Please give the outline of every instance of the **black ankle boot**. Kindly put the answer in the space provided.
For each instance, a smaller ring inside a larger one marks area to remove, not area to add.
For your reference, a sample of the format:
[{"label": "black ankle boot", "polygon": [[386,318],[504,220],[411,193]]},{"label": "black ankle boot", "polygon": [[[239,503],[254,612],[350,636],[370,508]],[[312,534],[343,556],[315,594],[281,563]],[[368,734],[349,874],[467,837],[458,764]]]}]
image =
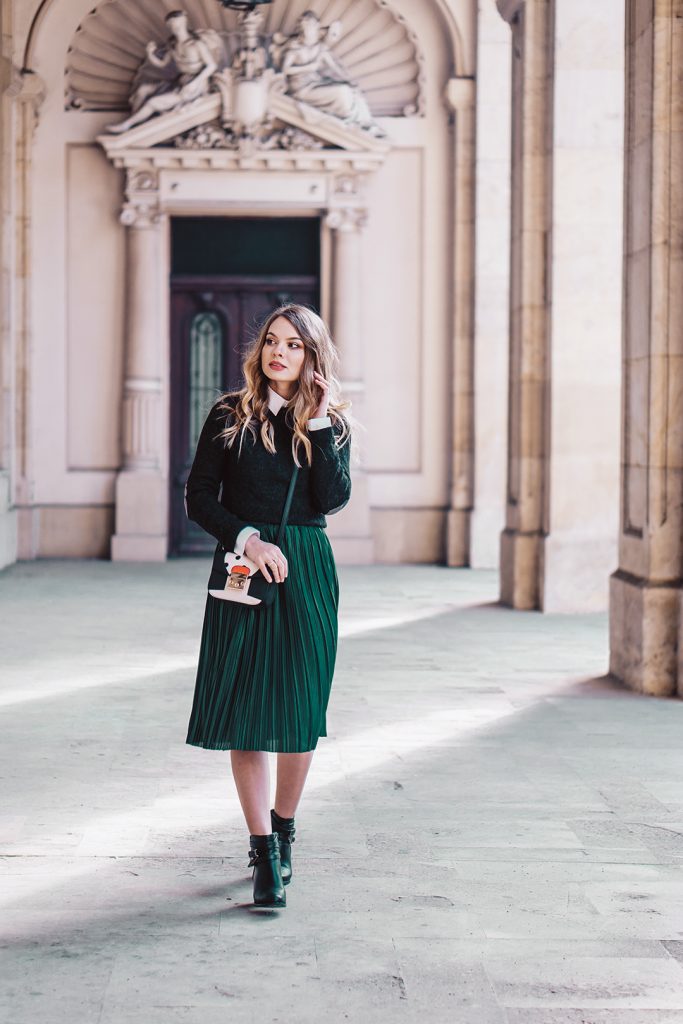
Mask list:
[{"label": "black ankle boot", "polygon": [[294,837],[295,833],[294,818],[283,818],[276,813],[274,809],[271,809],[271,821],[274,833],[278,836],[279,843],[282,879],[285,886],[290,883],[292,875],[291,850],[291,844],[295,841]]},{"label": "black ankle boot", "polygon": [[278,836],[273,833],[269,835],[250,835],[249,866],[254,867],[253,878],[253,901],[255,906],[278,907],[283,907],[287,904],[281,871]]}]

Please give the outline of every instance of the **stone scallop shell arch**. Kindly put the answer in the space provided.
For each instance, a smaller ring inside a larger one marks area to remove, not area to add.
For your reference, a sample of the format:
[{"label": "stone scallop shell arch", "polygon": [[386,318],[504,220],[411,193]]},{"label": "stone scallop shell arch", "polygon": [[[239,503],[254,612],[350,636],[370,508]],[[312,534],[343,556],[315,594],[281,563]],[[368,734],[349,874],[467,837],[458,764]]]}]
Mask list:
[{"label": "stone scallop shell arch", "polygon": [[[70,44],[65,71],[65,109],[126,111],[134,74],[145,58],[145,46],[151,40],[163,41],[168,35],[164,20],[170,10],[183,8],[193,28],[211,28],[223,34],[228,54],[237,28],[237,13],[222,8],[217,0],[159,0],[141,5],[140,0],[103,0],[81,22]],[[424,113],[424,65],[415,36],[401,16],[383,0],[276,0],[271,6],[265,8],[264,34],[269,36],[276,32],[293,33],[299,16],[306,10],[314,10],[325,26],[338,19],[342,24],[341,35],[332,49],[355,83],[362,89],[374,116],[407,116]]]}]

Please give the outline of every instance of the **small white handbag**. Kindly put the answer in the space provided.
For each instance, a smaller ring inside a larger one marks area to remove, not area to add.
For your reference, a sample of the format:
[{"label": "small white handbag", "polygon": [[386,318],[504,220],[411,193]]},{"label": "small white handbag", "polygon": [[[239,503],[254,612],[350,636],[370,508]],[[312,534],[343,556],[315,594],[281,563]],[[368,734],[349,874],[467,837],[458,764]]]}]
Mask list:
[{"label": "small white handbag", "polygon": [[214,597],[225,600],[239,601],[245,604],[260,604],[264,598],[250,595],[249,591],[252,580],[256,575],[266,583],[257,565],[244,554],[240,556],[234,552],[226,550],[224,554],[224,563],[227,574],[227,579],[224,586],[219,589],[209,588],[208,592]]}]

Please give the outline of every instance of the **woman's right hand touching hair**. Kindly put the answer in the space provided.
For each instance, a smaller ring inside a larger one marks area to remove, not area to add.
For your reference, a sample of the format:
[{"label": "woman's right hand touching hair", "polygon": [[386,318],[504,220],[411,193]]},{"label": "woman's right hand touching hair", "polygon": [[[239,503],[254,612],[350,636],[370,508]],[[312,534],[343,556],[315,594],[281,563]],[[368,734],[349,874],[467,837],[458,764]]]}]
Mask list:
[{"label": "woman's right hand touching hair", "polygon": [[283,582],[288,573],[288,565],[287,560],[282,551],[276,544],[263,541],[254,534],[248,537],[244,550],[244,552],[251,561],[255,562],[265,578],[269,583],[273,579],[278,583]]}]

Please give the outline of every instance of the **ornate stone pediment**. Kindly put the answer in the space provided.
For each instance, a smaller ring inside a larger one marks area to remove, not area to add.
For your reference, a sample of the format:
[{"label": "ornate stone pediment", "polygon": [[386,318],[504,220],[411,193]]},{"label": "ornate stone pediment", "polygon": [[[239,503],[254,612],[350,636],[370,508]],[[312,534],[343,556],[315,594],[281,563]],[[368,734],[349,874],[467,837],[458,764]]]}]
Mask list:
[{"label": "ornate stone pediment", "polygon": [[218,32],[192,29],[184,11],[174,11],[166,17],[172,34],[164,45],[148,42],[147,57],[136,74],[130,100],[130,114],[122,121],[109,125],[107,132],[98,139],[110,158],[121,165],[130,162],[120,157],[133,151],[165,149],[180,151],[221,151],[231,154],[238,164],[272,153],[307,154],[314,150],[382,157],[390,147],[384,129],[376,122],[359,87],[351,82],[331,51],[331,45],[341,32],[340,21],[323,28],[318,16],[309,11],[300,17],[295,34],[276,33],[269,37],[260,34],[265,15],[255,10],[241,15],[239,41],[229,60]]},{"label": "ornate stone pediment", "polygon": [[252,136],[241,137],[231,129],[229,120],[224,121],[222,101],[218,94],[209,94],[179,109],[155,117],[120,134],[99,136],[98,140],[112,160],[119,153],[133,149],[148,149],[159,147],[196,149],[211,148],[233,150],[245,156],[278,148],[291,151],[319,149],[337,149],[359,153],[385,154],[389,148],[389,142],[372,137],[361,129],[346,125],[335,118],[281,95],[271,96],[265,115],[259,126],[261,130]]}]

